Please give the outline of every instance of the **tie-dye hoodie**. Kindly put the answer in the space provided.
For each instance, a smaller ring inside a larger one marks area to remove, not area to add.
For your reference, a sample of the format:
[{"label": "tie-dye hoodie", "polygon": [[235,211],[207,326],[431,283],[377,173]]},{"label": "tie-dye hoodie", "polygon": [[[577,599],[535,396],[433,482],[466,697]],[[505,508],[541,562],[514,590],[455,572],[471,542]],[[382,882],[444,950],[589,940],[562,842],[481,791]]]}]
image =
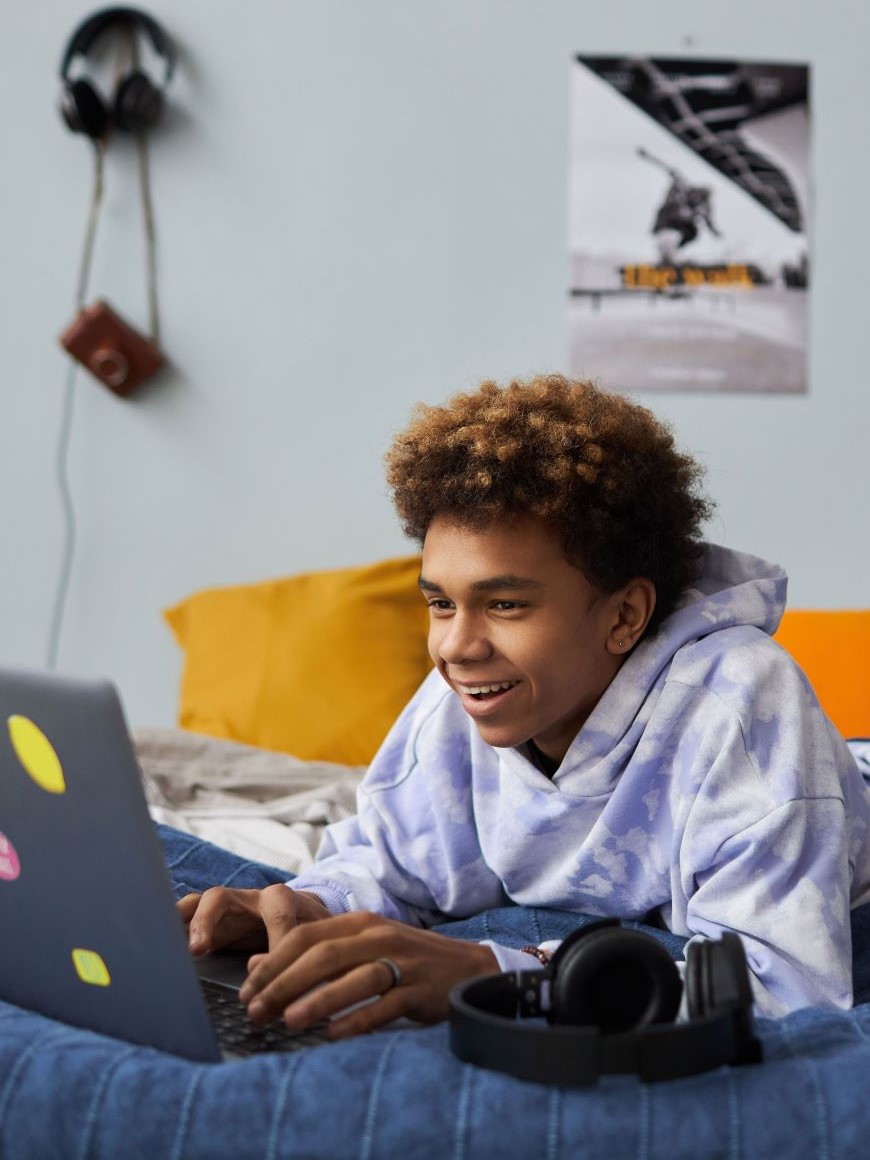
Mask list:
[{"label": "tie-dye hoodie", "polygon": [[[784,608],[787,580],[783,570],[756,557],[708,545],[699,581],[657,633],[635,648],[581,729],[551,780],[518,748],[493,748],[485,742],[437,671],[430,674],[388,735],[360,787],[357,817],[328,827],[315,864],[291,885],[316,891],[331,910],[368,909],[418,926],[514,903],[657,922],[680,935],[717,937],[722,930],[735,930],[745,942],[758,1010],[774,1016],[809,1004],[851,1005],[850,908],[870,898],[870,794],[850,752],[822,711],[806,679],[787,654],[771,640]],[[535,964],[522,952],[494,947],[502,969]]]}]

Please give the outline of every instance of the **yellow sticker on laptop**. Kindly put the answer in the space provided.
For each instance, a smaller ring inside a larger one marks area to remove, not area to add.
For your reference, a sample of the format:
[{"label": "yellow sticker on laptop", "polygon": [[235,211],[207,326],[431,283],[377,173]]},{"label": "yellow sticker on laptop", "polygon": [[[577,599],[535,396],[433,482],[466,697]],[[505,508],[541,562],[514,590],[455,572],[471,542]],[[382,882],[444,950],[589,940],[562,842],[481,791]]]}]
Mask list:
[{"label": "yellow sticker on laptop", "polygon": [[74,948],[72,952],[72,960],[79,978],[87,984],[104,987],[110,985],[111,977],[104,961],[98,952],[82,948]]},{"label": "yellow sticker on laptop", "polygon": [[8,718],[7,723],[10,739],[16,754],[24,769],[35,783],[48,793],[61,794],[67,789],[60,761],[49,740],[34,722],[28,718],[20,715],[13,715]]}]

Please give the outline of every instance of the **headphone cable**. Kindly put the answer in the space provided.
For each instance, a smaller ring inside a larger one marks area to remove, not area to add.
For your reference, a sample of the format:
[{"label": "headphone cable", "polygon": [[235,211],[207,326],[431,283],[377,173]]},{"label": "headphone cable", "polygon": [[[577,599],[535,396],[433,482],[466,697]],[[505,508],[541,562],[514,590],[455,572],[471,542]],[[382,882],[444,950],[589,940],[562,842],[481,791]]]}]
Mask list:
[{"label": "headphone cable", "polygon": [[[57,480],[64,520],[64,545],[54,598],[46,655],[47,669],[54,670],[56,666],[76,548],[76,516],[68,466],[79,364],[71,360],[65,385],[60,428],[55,459]],[[156,265],[156,246],[153,204],[150,185],[148,146],[144,134],[137,134],[136,142],[140,191],[146,254],[146,282],[151,336],[155,345],[159,347],[159,322]],[[102,137],[94,140],[94,174],[91,199],[76,288],[76,312],[84,310],[104,189],[104,165],[108,139]],[[115,62],[115,86],[119,85],[124,65],[123,57],[125,47],[132,71],[139,68],[138,44],[132,29],[126,29],[126,45],[122,45]]]},{"label": "headphone cable", "polygon": [[[54,670],[56,665],[76,547],[76,522],[73,496],[68,473],[68,457],[72,430],[78,365],[74,360],[70,365],[65,388],[61,424],[56,453],[56,471],[65,525],[64,549],[56,588],[46,656],[48,670]],[[146,283],[151,337],[155,345],[159,347],[159,319],[156,268],[156,245],[153,202],[151,193],[148,148],[145,134],[140,134],[136,141],[146,260]],[[76,311],[84,310],[104,189],[104,165],[107,143],[103,137],[94,140],[95,164],[91,201],[79,271],[76,298]],[[131,67],[138,68],[138,47],[132,34],[128,44]],[[116,64],[116,75],[121,67],[120,55]]]},{"label": "headphone cable", "polygon": [[58,650],[76,543],[76,525],[74,504],[68,476],[68,455],[73,416],[78,367],[72,360],[67,375],[63,402],[61,426],[56,455],[57,484],[60,492],[65,528],[64,547],[59,575],[56,588],[46,659],[47,668],[53,671],[56,667]]},{"label": "headphone cable", "polygon": [[148,144],[144,134],[139,134],[136,139],[141,203],[146,255],[146,281],[151,339],[156,347],[160,346],[158,300],[156,266],[156,245],[155,226],[152,195],[151,196]]},{"label": "headphone cable", "polygon": [[[76,545],[76,522],[73,498],[68,471],[68,456],[71,439],[78,369],[78,363],[71,360],[66,377],[60,429],[55,457],[57,481],[64,519],[64,545],[53,605],[53,610],[46,652],[46,668],[55,671]],[[79,312],[84,305],[92,261],[96,231],[104,188],[104,164],[105,144],[96,140],[94,177],[91,200],[76,289],[76,308]]]},{"label": "headphone cable", "polygon": [[[155,221],[151,191],[148,144],[146,133],[137,133],[136,138],[140,199],[145,246],[146,286],[149,312],[150,336],[155,346],[160,347],[156,262],[156,240]],[[140,69],[139,45],[131,27],[126,30],[130,70],[136,72]],[[120,71],[116,77],[116,88],[120,83]],[[119,55],[118,67],[121,68],[121,59]]]}]

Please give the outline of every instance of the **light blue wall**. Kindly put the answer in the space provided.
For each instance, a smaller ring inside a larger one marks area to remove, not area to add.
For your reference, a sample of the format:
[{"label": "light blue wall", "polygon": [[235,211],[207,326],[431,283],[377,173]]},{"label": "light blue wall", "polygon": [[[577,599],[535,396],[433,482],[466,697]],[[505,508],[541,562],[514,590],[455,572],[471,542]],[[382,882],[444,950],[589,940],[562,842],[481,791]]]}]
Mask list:
[{"label": "light blue wall", "polygon": [[[870,605],[870,408],[867,299],[870,84],[870,9],[865,0],[659,0],[438,0],[156,0],[149,9],[177,37],[182,59],[171,92],[173,114],[152,146],[165,343],[175,373],[126,403],[84,377],[79,380],[69,460],[79,538],[59,659],[65,671],[108,674],[120,684],[134,724],[171,723],[181,659],[159,610],[197,587],[367,561],[406,550],[385,495],[379,457],[418,399],[434,401],[480,380],[566,368],[566,156],[570,62],[575,52],[635,52],[810,61],[814,69],[815,279],[812,314],[811,392],[806,398],[663,395],[644,399],[675,425],[680,441],[703,458],[719,508],[710,536],[784,562],[792,577],[792,604],[838,607]],[[5,421],[0,428],[3,558],[0,580],[0,663],[42,665],[64,534],[54,472],[66,360],[54,337],[71,316],[90,182],[90,149],[62,127],[55,108],[57,62],[68,33],[91,8],[72,0],[6,0],[0,93],[3,376]],[[142,326],[146,319],[133,154],[119,142],[112,150],[92,287]]]}]

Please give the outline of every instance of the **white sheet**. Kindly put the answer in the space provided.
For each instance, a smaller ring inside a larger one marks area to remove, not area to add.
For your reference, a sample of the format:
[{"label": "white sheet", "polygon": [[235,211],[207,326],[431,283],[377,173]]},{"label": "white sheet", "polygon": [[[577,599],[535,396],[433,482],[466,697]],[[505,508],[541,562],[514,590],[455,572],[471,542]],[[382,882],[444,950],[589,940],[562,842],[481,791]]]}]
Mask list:
[{"label": "white sheet", "polygon": [[305,761],[292,756],[177,729],[140,728],[133,731],[134,744],[141,767],[146,796],[153,819],[208,840],[242,856],[297,873],[311,863],[325,825],[356,813],[355,792],[365,767]]}]

